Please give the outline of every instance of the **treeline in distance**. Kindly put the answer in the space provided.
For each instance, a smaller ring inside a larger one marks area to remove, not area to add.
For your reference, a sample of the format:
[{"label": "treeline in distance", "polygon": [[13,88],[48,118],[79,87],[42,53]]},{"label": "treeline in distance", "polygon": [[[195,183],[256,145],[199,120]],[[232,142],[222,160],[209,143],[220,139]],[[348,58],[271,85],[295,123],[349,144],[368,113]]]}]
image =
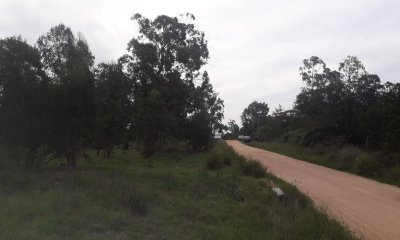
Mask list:
[{"label": "treeline in distance", "polygon": [[[345,146],[353,146],[365,152],[379,152],[379,154],[368,154],[362,162],[365,166],[362,171],[372,175],[377,174],[377,169],[391,169],[400,177],[400,83],[382,83],[378,75],[368,73],[359,59],[354,56],[347,56],[339,65],[338,70],[333,70],[327,67],[323,60],[315,56],[303,60],[303,65],[299,70],[304,85],[297,97],[292,109],[286,110],[279,106],[271,114],[267,103],[254,101],[248,105],[241,115],[242,129],[232,120],[228,122],[228,138],[233,138],[240,134],[249,135],[256,140],[295,144],[306,147],[316,147],[321,146],[326,147],[324,151],[328,149],[339,149]],[[392,175],[392,179],[398,178]],[[350,165],[350,160],[346,160]],[[393,170],[397,166],[398,170]]]},{"label": "treeline in distance", "polygon": [[245,134],[249,134],[258,139],[272,140],[283,137],[286,133],[300,130],[304,133],[303,144],[307,146],[318,143],[347,143],[366,148],[379,149],[385,149],[393,151],[400,149],[400,83],[382,83],[378,75],[368,73],[357,57],[349,56],[340,63],[338,70],[332,70],[319,58],[314,56],[303,61],[304,65],[300,69],[300,73],[304,86],[296,98],[293,109],[285,111],[279,106],[270,116],[268,104],[254,101],[243,112],[241,116],[243,127],[241,131]]}]

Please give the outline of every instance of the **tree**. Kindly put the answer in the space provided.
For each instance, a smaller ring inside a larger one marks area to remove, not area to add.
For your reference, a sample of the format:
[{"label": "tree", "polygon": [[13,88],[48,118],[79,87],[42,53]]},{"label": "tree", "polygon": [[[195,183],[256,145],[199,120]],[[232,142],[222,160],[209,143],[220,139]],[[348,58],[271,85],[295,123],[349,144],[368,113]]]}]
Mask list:
[{"label": "tree", "polygon": [[95,70],[96,76],[96,109],[95,132],[95,139],[98,155],[102,149],[104,152],[104,156],[110,157],[114,146],[120,144],[125,144],[128,132],[128,128],[131,118],[131,102],[129,97],[131,93],[128,79],[124,73],[121,64],[115,63],[100,63]]},{"label": "tree", "polygon": [[380,116],[383,120],[383,124],[381,125],[383,134],[384,144],[383,146],[388,150],[397,152],[400,148],[400,83],[394,83],[386,82],[383,87],[382,96],[379,107],[381,115]]},{"label": "tree", "polygon": [[241,119],[245,134],[254,134],[258,127],[263,125],[266,123],[269,110],[268,104],[261,102],[254,101],[242,112]]},{"label": "tree", "polygon": [[3,145],[12,148],[21,147],[27,150],[26,161],[28,168],[36,167],[43,158],[43,154],[40,150],[46,143],[48,135],[48,131],[47,126],[48,122],[46,117],[48,109],[48,99],[46,99],[48,91],[48,82],[42,67],[38,50],[28,44],[19,37],[12,37],[10,38],[0,39],[0,140]]},{"label": "tree", "polygon": [[303,82],[305,82],[307,87],[311,88],[312,90],[321,88],[325,86],[327,82],[325,76],[328,70],[330,69],[326,68],[326,65],[323,60],[322,61],[319,57],[313,56],[308,59],[304,59],[303,62],[303,66],[299,68],[300,70],[300,74],[302,77]]},{"label": "tree", "polygon": [[70,28],[62,24],[51,28],[49,32],[38,39],[37,44],[41,57],[42,62],[51,79],[51,87],[53,107],[49,116],[52,120],[52,139],[50,142],[51,147],[59,154],[66,157],[69,169],[74,169],[80,154],[82,146],[92,132],[93,124],[95,113],[94,95],[95,91],[93,68],[94,58],[84,37],[80,35],[76,38],[73,34]]},{"label": "tree", "polygon": [[214,92],[214,91],[209,79],[208,72],[203,72],[202,81],[200,85],[196,86],[190,91],[192,100],[190,100],[191,103],[188,109],[189,114],[187,120],[188,124],[186,127],[185,139],[189,141],[190,146],[195,150],[208,146],[213,135],[213,133],[222,132],[224,126],[221,122],[223,118],[223,113],[224,107],[222,99],[218,98],[218,93]]},{"label": "tree", "polygon": [[227,124],[228,128],[228,130],[231,134],[236,135],[238,135],[240,130],[239,126],[237,125],[235,120],[230,119]]},{"label": "tree", "polygon": [[209,118],[210,116],[206,111],[202,110],[204,111],[197,112],[189,117],[188,116],[187,122],[186,120],[187,124],[185,127],[186,131],[186,138],[188,141],[193,150],[197,151],[204,147],[207,147],[210,142],[210,140],[212,136],[212,129],[210,125],[210,120]]},{"label": "tree", "polygon": [[[155,151],[155,146],[167,138],[175,138],[179,139],[186,135],[185,126],[192,126],[186,121],[194,121],[196,115],[203,120],[208,118],[207,125],[212,128],[220,118],[222,102],[209,87],[208,76],[202,74],[201,68],[207,62],[208,56],[207,42],[204,37],[204,33],[195,29],[194,24],[180,21],[177,17],[159,16],[152,21],[136,13],[132,18],[138,23],[140,35],[129,42],[128,47],[130,53],[120,59],[124,62],[132,84],[133,108],[133,128],[137,142],[142,146],[142,151],[145,156],[149,156]],[[189,14],[185,16],[190,20],[194,20],[194,16]],[[200,86],[196,86],[196,81],[202,77]],[[198,90],[202,88],[205,92],[200,94]],[[203,117],[206,111],[208,115],[207,118]]]},{"label": "tree", "polygon": [[212,132],[222,132],[223,125],[221,122],[224,116],[224,104],[223,100],[219,98],[217,93],[213,90],[213,86],[211,85],[208,73],[204,71],[201,84],[191,91],[193,94],[192,106],[188,110],[189,114],[201,112],[205,112],[208,114],[209,122],[209,126]]},{"label": "tree", "polygon": [[[344,137],[346,142],[365,147],[371,145],[378,146],[384,143],[389,146],[388,139],[391,138],[390,142],[396,142],[389,135],[383,126],[387,126],[392,124],[391,119],[396,117],[390,112],[396,112],[396,107],[392,108],[392,105],[384,102],[386,98],[386,92],[392,92],[382,85],[378,76],[372,74],[368,74],[364,66],[358,58],[353,56],[348,56],[339,65],[339,71],[332,71],[325,67],[322,60],[316,57],[312,57],[308,60],[304,60],[304,67],[300,67],[300,73],[305,84],[301,92],[297,97],[295,107],[299,114],[302,120],[302,129],[312,133],[320,139],[324,136],[331,141],[333,137]],[[316,64],[321,66],[319,72],[313,71]],[[389,107],[391,111],[386,111]],[[393,125],[395,129],[397,125]]]},{"label": "tree", "polygon": [[358,58],[354,56],[347,56],[339,65],[339,71],[342,81],[346,82],[346,86],[347,84],[349,92],[354,92],[358,84],[359,79],[363,76],[367,74],[367,73],[364,66]]}]

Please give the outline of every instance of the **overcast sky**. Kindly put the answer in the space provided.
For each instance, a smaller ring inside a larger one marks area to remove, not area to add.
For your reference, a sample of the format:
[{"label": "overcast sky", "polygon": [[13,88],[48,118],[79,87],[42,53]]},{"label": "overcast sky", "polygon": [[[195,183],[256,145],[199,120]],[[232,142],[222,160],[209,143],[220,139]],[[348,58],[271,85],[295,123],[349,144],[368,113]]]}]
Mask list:
[{"label": "overcast sky", "polygon": [[0,37],[20,35],[33,45],[39,36],[47,32],[52,26],[63,23],[71,27],[74,32],[81,32],[86,38],[98,62],[114,60],[126,52],[127,42],[137,34],[137,25],[129,19],[133,13],[140,13],[146,17],[153,18],[161,14],[173,16],[188,12],[195,14],[198,29],[203,30],[209,43],[210,59],[207,68],[213,85],[225,102],[225,120],[234,119],[240,122],[240,114],[247,105],[254,100],[267,102],[273,108],[280,104],[286,108],[290,108],[302,85],[298,71],[303,59],[316,55],[323,59],[330,68],[337,69],[339,63],[346,55],[356,55],[364,64],[368,72],[378,74],[382,81],[400,82],[400,0],[344,0],[336,1],[314,0],[281,0],[277,1],[259,0],[204,0],[200,1],[178,0],[82,0],[78,1],[66,0],[0,0]]}]

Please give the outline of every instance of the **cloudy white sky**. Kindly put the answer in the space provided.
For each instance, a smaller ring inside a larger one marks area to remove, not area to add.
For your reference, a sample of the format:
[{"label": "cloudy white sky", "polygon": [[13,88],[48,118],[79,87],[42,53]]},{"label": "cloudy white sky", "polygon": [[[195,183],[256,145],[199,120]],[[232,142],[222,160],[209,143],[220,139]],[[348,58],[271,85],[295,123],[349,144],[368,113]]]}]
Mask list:
[{"label": "cloudy white sky", "polygon": [[346,55],[357,55],[369,72],[378,74],[383,81],[400,82],[400,1],[396,0],[274,0],[204,0],[200,1],[178,0],[75,0],[0,0],[0,37],[20,35],[33,45],[37,38],[59,23],[69,25],[74,31],[84,33],[96,58],[96,62],[109,61],[117,58],[126,52],[127,42],[137,33],[136,24],[129,20],[133,13],[140,13],[146,17],[153,18],[161,14],[176,16],[182,13],[191,12],[196,16],[197,27],[205,32],[209,43],[210,59],[207,67],[214,87],[225,101],[225,118],[240,121],[240,114],[249,103],[254,100],[267,102],[273,108],[280,104],[286,108],[290,108],[302,85],[298,71],[303,59],[316,55],[323,59],[334,70]]}]

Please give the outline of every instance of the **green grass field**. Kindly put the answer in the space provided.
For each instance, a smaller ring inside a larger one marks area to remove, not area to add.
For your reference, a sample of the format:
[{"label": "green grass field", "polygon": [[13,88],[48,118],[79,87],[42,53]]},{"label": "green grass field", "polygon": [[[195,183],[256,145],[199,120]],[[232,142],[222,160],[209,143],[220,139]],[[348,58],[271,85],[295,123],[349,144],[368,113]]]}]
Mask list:
[{"label": "green grass field", "polygon": [[[0,173],[0,239],[28,239],[32,240],[59,239],[211,239],[280,239],[284,240],[319,239],[355,239],[352,235],[341,225],[313,207],[312,202],[293,187],[271,176],[259,173],[259,166],[252,166],[233,153],[232,149],[219,142],[215,150],[205,153],[195,153],[179,152],[159,153],[149,159],[144,159],[134,151],[130,151],[125,155],[117,151],[112,159],[97,158],[93,151],[88,151],[89,159],[80,161],[80,168],[73,173],[59,169],[56,164],[49,166],[39,173],[27,173],[2,169]],[[263,185],[265,178],[272,178],[285,191],[285,198],[279,199]],[[213,161],[223,161],[215,165]]]},{"label": "green grass field", "polygon": [[334,149],[326,147],[304,147],[296,144],[292,144],[275,142],[254,142],[247,144],[250,146],[274,152],[291,157],[321,165],[338,170],[349,172],[355,174],[376,180],[382,182],[394,185],[400,186],[400,165],[388,167],[384,165],[384,154],[376,152],[374,153],[367,153],[364,151],[351,146],[346,146],[340,149]]}]

